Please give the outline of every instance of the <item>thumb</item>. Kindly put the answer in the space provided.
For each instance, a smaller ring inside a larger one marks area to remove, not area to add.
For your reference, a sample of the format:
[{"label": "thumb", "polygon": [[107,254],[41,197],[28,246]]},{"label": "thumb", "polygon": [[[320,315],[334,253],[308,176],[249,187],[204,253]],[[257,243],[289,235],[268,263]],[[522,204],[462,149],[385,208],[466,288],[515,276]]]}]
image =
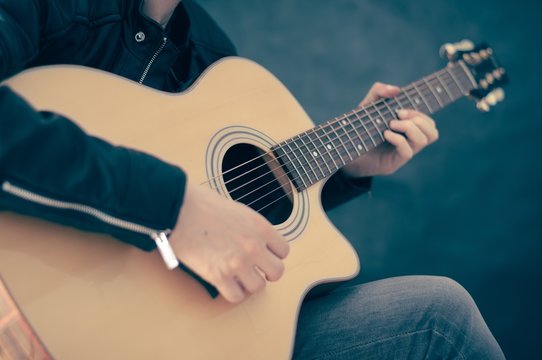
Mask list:
[{"label": "thumb", "polygon": [[378,82],[373,84],[366,96],[358,106],[364,106],[373,102],[381,98],[386,98],[396,96],[400,92],[400,88],[396,86],[385,84]]}]

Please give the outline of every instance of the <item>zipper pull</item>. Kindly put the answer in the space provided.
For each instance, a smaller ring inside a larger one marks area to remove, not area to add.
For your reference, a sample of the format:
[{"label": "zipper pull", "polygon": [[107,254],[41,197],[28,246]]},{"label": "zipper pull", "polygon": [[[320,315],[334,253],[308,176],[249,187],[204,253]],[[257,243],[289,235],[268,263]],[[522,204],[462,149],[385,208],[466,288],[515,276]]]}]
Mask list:
[{"label": "zipper pull", "polygon": [[154,233],[150,236],[155,242],[164,262],[166,266],[169,270],[173,270],[179,266],[179,261],[176,256],[170,243],[167,236],[169,235],[171,231],[167,230],[166,231],[162,231],[158,233]]}]

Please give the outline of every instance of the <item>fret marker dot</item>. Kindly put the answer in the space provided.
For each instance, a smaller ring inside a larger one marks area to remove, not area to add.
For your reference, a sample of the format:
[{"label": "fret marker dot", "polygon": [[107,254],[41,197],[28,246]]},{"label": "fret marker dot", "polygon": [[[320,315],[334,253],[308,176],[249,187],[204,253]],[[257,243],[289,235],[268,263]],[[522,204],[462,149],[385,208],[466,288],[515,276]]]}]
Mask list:
[{"label": "fret marker dot", "polygon": [[314,157],[317,157],[319,155],[318,152],[315,151],[312,153]]},{"label": "fret marker dot", "polygon": [[377,119],[376,121],[379,125],[380,124],[382,123],[381,119]]},{"label": "fret marker dot", "polygon": [[363,149],[362,145],[358,144],[357,147],[360,151],[361,150]]},{"label": "fret marker dot", "polygon": [[436,89],[438,93],[441,93],[442,92],[442,88],[438,86],[437,85]]},{"label": "fret marker dot", "polygon": [[332,149],[332,147],[329,143],[326,147],[330,150]]},{"label": "fret marker dot", "polygon": [[420,99],[416,97],[415,100],[416,103],[419,104],[421,103]]},{"label": "fret marker dot", "polygon": [[349,124],[348,123],[346,120],[342,120],[342,124],[345,125]]}]

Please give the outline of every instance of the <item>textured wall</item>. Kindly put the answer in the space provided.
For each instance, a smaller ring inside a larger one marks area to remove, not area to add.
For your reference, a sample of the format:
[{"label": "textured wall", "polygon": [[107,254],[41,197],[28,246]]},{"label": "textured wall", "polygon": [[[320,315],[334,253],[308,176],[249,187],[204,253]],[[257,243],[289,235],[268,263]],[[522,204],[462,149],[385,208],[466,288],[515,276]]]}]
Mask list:
[{"label": "textured wall", "polygon": [[488,114],[477,113],[472,102],[463,100],[435,116],[441,132],[441,139],[394,175],[376,179],[371,197],[366,196],[334,210],[329,216],[352,241],[360,253],[363,270],[357,281],[364,282],[379,278],[407,274],[437,274],[455,278],[470,291],[508,357],[512,359],[531,358],[541,341],[542,267],[542,210],[540,188],[542,181],[540,97],[537,84],[540,79],[540,38],[542,34],[539,18],[542,7],[535,1],[503,1],[483,2],[418,0],[414,1],[339,0],[335,1],[283,0],[264,1],[220,0],[200,0],[233,39],[242,55],[254,59],[275,73],[291,90],[317,123],[353,108],[375,80],[403,85],[446,64],[437,55],[439,46],[445,42],[469,38],[475,41],[486,40],[492,45],[512,78],[506,101]]}]

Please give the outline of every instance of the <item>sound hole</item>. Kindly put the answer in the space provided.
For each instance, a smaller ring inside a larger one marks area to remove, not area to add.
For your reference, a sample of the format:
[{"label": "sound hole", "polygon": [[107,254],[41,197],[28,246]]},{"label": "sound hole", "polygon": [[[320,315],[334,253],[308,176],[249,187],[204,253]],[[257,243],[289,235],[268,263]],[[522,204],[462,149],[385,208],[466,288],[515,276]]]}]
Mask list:
[{"label": "sound hole", "polygon": [[262,215],[275,226],[287,220],[294,208],[291,200],[292,188],[287,175],[283,171],[278,162],[273,158],[267,155],[260,149],[250,144],[236,144],[227,150],[222,163],[223,179],[230,196],[235,200],[248,206]]}]

